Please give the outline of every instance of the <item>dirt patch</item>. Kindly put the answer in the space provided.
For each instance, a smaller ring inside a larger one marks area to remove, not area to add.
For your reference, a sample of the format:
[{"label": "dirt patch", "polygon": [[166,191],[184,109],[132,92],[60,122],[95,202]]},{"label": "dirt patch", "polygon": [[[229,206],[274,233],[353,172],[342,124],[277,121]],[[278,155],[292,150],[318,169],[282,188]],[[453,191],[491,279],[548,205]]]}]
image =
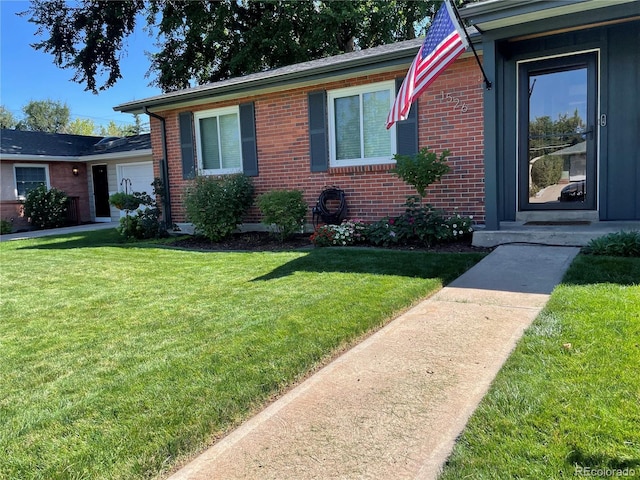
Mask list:
[{"label": "dirt patch", "polygon": [[[229,238],[219,242],[212,242],[205,237],[195,236],[180,237],[171,244],[176,247],[193,250],[226,251],[285,251],[316,248],[311,242],[308,234],[298,234],[282,242],[267,232],[244,232],[232,234]],[[399,250],[412,250],[447,253],[490,252],[491,248],[473,247],[469,241],[439,244],[428,247],[416,244],[396,245],[383,248]],[[368,245],[360,245],[361,247],[376,248],[381,248]]]}]

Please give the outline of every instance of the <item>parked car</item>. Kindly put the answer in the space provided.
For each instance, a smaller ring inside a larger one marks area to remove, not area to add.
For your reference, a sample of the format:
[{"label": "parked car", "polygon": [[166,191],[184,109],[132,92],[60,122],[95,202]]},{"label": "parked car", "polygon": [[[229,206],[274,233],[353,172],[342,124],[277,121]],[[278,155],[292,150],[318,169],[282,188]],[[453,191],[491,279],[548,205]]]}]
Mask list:
[{"label": "parked car", "polygon": [[586,192],[585,180],[575,182],[571,183],[562,189],[559,201],[563,202],[567,202],[584,201]]}]

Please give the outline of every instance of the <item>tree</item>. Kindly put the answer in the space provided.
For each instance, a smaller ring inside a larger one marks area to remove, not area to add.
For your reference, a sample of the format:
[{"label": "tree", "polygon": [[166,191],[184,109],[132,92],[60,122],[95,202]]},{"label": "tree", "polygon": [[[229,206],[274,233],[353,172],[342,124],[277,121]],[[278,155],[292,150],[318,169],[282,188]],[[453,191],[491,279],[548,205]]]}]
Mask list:
[{"label": "tree", "polygon": [[127,136],[129,126],[118,126],[112,119],[106,127],[100,125],[99,134],[102,136],[108,136],[123,137]]},{"label": "tree", "polygon": [[65,104],[50,100],[44,100],[42,101],[30,101],[23,109],[25,117],[19,124],[20,129],[53,133],[64,133],[69,122],[70,114],[69,107]]},{"label": "tree", "polygon": [[37,33],[43,40],[34,44],[35,48],[52,54],[55,65],[74,70],[73,80],[86,86],[87,90],[95,92],[109,88],[121,77],[119,61],[125,48],[125,40],[135,30],[137,21],[145,21],[147,29],[157,34],[159,51],[150,55],[150,71],[156,74],[154,84],[167,91],[243,75],[354,50],[414,38],[417,25],[423,25],[437,0],[333,0],[268,0],[259,2],[246,0],[195,1],[134,0],[119,2],[80,0],[71,6],[64,0],[31,0],[30,8],[24,13],[38,26]]},{"label": "tree", "polygon": [[13,114],[3,106],[0,104],[0,128],[5,129],[12,129],[16,127],[17,122]]},{"label": "tree", "polygon": [[85,135],[89,136],[94,135],[96,130],[94,122],[89,119],[85,119],[77,118],[70,123],[66,129],[66,133],[78,135]]}]

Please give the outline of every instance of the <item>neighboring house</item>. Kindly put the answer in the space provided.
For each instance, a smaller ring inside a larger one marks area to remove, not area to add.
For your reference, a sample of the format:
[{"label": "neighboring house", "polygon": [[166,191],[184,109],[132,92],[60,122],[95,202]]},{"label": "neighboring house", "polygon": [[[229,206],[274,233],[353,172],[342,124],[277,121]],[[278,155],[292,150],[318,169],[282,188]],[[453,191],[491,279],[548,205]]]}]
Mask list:
[{"label": "neighboring house", "polygon": [[[427,201],[449,213],[469,214],[482,223],[484,216],[484,177],[482,161],[482,76],[474,58],[469,54],[460,57],[413,106],[410,118],[386,130],[385,121],[398,89],[422,42],[417,39],[308,62],[122,104],[114,109],[129,113],[148,113],[151,117],[151,134],[155,174],[166,180],[171,206],[168,222],[185,223],[184,194],[195,175],[221,175],[242,172],[252,177],[258,194],[275,189],[301,189],[309,206],[307,221],[312,222],[311,210],[325,186],[336,186],[345,191],[349,217],[371,221],[403,212],[406,199],[417,191],[388,172],[394,165],[393,154],[410,154],[425,146],[438,152],[449,149],[451,172],[430,188]],[[260,212],[254,206],[245,221],[256,229],[260,221]]]},{"label": "neighboring house", "polygon": [[122,213],[109,205],[108,196],[118,191],[142,191],[152,193],[151,183],[154,179],[152,163],[150,134],[124,138],[72,135],[2,129],[0,133],[0,218],[13,221],[15,230],[27,228],[28,224],[22,213],[22,203],[29,190],[41,185],[62,190],[71,198],[70,221],[76,223],[117,221]]},{"label": "neighboring house", "polygon": [[[486,184],[486,227],[490,230],[504,229],[508,222],[536,220],[640,221],[640,0],[494,1],[468,4],[460,14],[482,33],[483,64],[494,86],[484,94],[484,165]],[[562,172],[558,181],[541,191],[532,186],[531,170],[545,155],[550,163],[560,162]]]}]

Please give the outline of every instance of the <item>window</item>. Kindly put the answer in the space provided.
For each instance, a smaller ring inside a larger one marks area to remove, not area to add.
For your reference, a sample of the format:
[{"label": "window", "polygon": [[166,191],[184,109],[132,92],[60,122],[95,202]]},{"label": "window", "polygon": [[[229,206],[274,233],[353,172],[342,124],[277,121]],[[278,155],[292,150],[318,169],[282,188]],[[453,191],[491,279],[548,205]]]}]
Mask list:
[{"label": "window", "polygon": [[195,113],[195,123],[197,143],[198,167],[201,172],[206,175],[234,173],[242,172],[242,157],[239,114],[237,107],[232,107]]},{"label": "window", "polygon": [[48,167],[45,165],[15,165],[14,169],[16,185],[16,191],[17,197],[23,199],[32,190],[44,184],[49,189],[49,176]]},{"label": "window", "polygon": [[373,164],[390,163],[392,155],[396,152],[396,145],[395,126],[388,130],[384,126],[395,96],[395,83],[392,81],[370,85],[335,90],[328,93],[328,103],[330,138],[330,160],[332,166],[366,165]]}]

